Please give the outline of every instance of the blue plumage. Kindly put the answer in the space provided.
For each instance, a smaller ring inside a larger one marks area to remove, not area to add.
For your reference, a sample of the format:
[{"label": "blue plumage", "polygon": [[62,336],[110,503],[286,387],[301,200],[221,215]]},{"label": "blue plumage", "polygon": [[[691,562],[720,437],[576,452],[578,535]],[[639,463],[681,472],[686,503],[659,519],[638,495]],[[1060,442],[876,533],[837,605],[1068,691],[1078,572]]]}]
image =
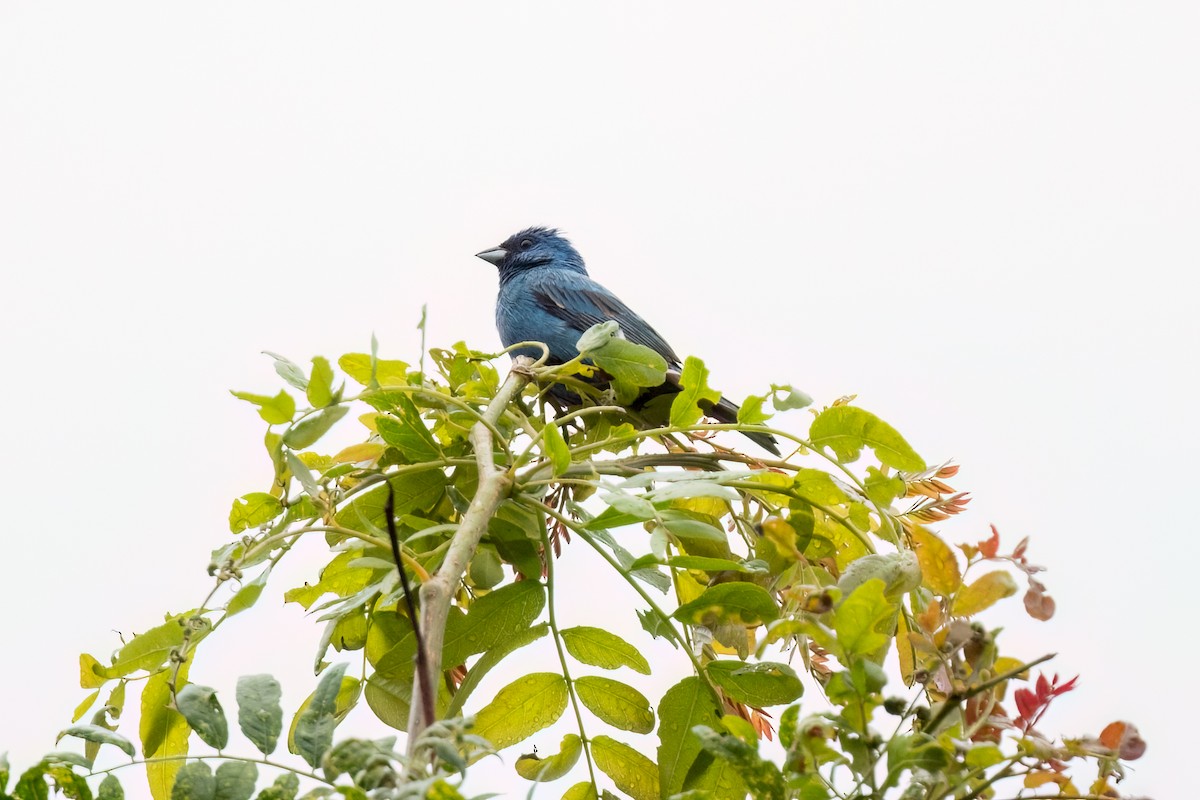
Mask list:
[{"label": "blue plumage", "polygon": [[[498,247],[476,254],[499,269],[499,289],[496,306],[496,324],[501,339],[506,347],[522,341],[543,341],[550,350],[550,363],[565,363],[578,355],[576,344],[581,334],[593,325],[609,320],[617,321],[626,339],[653,349],[668,361],[669,371],[664,389],[677,392],[681,361],[666,341],[640,316],[604,287],[590,278],[582,258],[569,241],[553,229],[534,227],[517,232]],[[723,422],[735,422],[738,406],[722,397],[719,403],[705,410],[710,416]],[[767,449],[778,454],[774,438],[766,434],[746,434]],[[541,351],[536,348],[523,348],[514,353],[538,357]]]}]

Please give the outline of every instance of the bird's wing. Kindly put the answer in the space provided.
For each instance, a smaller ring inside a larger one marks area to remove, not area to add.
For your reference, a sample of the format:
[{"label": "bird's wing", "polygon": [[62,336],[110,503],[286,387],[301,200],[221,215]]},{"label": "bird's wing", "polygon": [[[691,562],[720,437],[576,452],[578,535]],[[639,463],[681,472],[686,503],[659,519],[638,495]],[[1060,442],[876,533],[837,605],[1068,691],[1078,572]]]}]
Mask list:
[{"label": "bird's wing", "polygon": [[569,274],[556,276],[556,281],[539,283],[533,290],[534,301],[544,310],[582,333],[592,326],[610,320],[617,321],[626,339],[655,350],[672,364],[679,364],[680,360],[667,342],[648,323],[605,288],[583,275]]}]

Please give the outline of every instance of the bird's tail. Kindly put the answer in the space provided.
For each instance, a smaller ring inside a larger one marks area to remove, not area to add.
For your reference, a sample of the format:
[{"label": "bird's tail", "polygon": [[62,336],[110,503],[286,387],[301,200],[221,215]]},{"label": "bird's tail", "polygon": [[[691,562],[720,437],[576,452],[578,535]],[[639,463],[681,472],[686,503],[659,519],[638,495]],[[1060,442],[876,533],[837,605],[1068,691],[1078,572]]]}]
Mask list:
[{"label": "bird's tail", "polygon": [[[722,396],[717,404],[705,407],[704,410],[707,415],[723,423],[732,424],[737,422],[739,406]],[[777,456],[781,455],[776,438],[772,434],[747,431],[740,432],[760,446]]]}]

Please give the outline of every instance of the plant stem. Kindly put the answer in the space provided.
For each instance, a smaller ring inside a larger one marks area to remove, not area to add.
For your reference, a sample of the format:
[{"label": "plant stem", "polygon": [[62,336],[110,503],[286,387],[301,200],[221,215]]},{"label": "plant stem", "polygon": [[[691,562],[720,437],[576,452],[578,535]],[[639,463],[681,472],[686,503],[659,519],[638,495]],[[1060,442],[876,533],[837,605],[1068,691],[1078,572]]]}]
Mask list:
[{"label": "plant stem", "polygon": [[672,624],[670,616],[658,606],[633,576],[629,574],[611,554],[597,543],[587,530],[564,515],[536,501],[519,498],[518,501],[530,508],[537,507],[568,527],[599,554],[631,587],[663,622],[665,631],[669,631],[669,637],[675,641],[690,660],[697,676],[702,679],[709,690],[718,709],[723,707],[722,699],[695,655],[691,644]]},{"label": "plant stem", "polygon": [[111,773],[128,767],[156,763],[193,760],[212,760],[235,761],[260,764],[312,779],[324,784],[332,786],[333,782],[326,779],[314,772],[302,770],[288,765],[265,758],[258,758],[225,754],[207,754],[197,755],[182,754],[182,755],[153,757],[141,759],[134,759],[129,762],[117,765],[106,769],[89,771],[88,777],[92,777]]},{"label": "plant stem", "polygon": [[[470,435],[479,475],[478,487],[440,566],[420,587],[421,625],[425,640],[417,644],[426,650],[428,661],[427,682],[415,675],[408,728],[408,752],[411,763],[419,734],[427,727],[423,710],[426,705],[436,707],[436,689],[431,698],[424,695],[422,684],[434,687],[439,685],[442,668],[441,662],[446,623],[451,603],[471,558],[487,529],[488,523],[510,488],[512,478],[508,471],[497,470],[493,453],[494,441],[491,429],[481,420],[472,427]],[[484,414],[485,419],[495,423],[532,377],[530,358],[518,356],[511,371]]]},{"label": "plant stem", "polygon": [[597,786],[595,771],[590,752],[590,742],[585,729],[579,702],[569,670],[567,659],[564,651],[556,618],[555,605],[554,555],[549,540],[547,525],[542,525],[542,533],[543,555],[546,567],[546,576],[548,621],[575,716],[592,785],[595,790]]},{"label": "plant stem", "polygon": [[936,715],[930,719],[924,730],[929,733],[934,733],[949,714],[962,702],[1003,682],[1015,677],[1028,670],[1055,657],[1057,653],[1050,653],[992,678],[978,685],[970,687],[962,692],[955,691],[946,699]]}]

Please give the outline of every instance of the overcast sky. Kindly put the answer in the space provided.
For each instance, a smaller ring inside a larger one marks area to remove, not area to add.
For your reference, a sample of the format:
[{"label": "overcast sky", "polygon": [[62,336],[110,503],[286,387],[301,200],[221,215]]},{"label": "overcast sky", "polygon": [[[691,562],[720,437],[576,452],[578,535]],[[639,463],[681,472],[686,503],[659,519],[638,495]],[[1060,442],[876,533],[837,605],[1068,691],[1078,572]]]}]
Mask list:
[{"label": "overcast sky", "polygon": [[[1060,611],[1048,624],[1023,618],[1015,598],[997,617],[1005,649],[1030,658],[1056,650],[1055,671],[1082,675],[1078,690],[1058,701],[1042,728],[1069,735],[1095,733],[1115,718],[1137,722],[1150,747],[1124,789],[1169,797],[1194,759],[1195,490],[1200,103],[1197,4],[1089,2],[976,4],[612,3],[585,10],[574,4],[0,3],[0,252],[4,386],[0,399],[0,478],[6,527],[0,597],[1,748],[22,768],[48,750],[84,692],[77,687],[79,651],[105,657],[119,639],[199,602],[208,591],[207,553],[226,539],[231,498],[267,486],[260,420],[226,390],[278,391],[267,349],[301,360],[365,350],[374,331],[386,357],[417,358],[419,308],[428,302],[430,343],[494,348],[494,268],[472,256],[530,223],[564,227],[596,276],[652,322],[680,352],[704,356],[716,385],[735,397],[790,381],[824,404],[847,393],[897,426],[930,463],[955,458],[974,501],[953,535],[976,540],[994,523],[1010,545],[1026,535]],[[283,588],[312,576],[299,564],[198,660],[191,676],[231,693],[236,674],[273,671],[283,679],[289,714],[314,684],[308,665],[319,628],[281,600]],[[614,608],[578,599],[560,613],[569,622],[606,622]],[[584,587],[596,567],[576,548],[564,559]],[[350,719],[355,730],[381,735],[364,707]],[[536,738],[543,751],[557,750],[558,732]],[[639,683],[656,702],[663,684]]]}]

